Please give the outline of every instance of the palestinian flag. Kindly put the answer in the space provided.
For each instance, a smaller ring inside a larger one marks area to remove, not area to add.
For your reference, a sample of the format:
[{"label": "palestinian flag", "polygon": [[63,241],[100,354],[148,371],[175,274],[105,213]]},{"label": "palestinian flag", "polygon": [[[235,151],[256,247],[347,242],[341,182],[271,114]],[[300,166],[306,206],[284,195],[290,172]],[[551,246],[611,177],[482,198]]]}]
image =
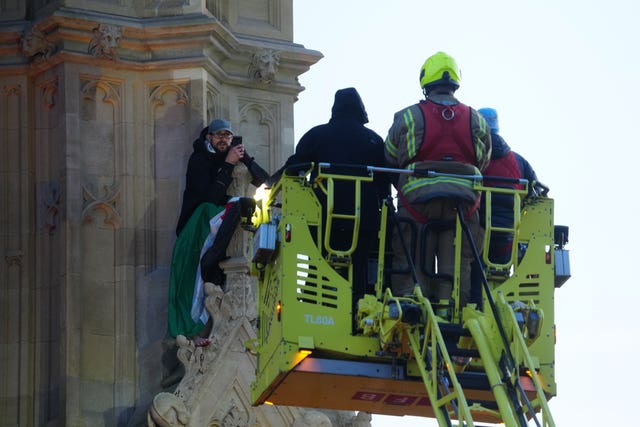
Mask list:
[{"label": "palestinian flag", "polygon": [[[169,332],[172,337],[183,335],[187,337],[192,337],[198,334],[204,327],[208,318],[207,310],[195,310],[194,303],[201,303],[204,309],[204,299],[196,297],[194,302],[194,292],[197,283],[202,282],[199,269],[201,254],[207,250],[202,248],[207,240],[214,240],[210,236],[212,232],[210,225],[211,220],[224,212],[224,206],[219,206],[209,203],[204,203],[196,209],[176,240],[173,251],[170,275],[168,312],[168,322]],[[200,314],[194,319],[191,314],[192,308]],[[202,316],[203,311],[206,315]]]}]

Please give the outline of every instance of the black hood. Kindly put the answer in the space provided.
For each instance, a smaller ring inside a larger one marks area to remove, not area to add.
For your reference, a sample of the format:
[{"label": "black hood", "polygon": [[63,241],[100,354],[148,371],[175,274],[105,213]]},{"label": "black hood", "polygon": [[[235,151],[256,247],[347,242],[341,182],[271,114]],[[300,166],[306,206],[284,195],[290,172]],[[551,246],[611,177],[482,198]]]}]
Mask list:
[{"label": "black hood", "polygon": [[503,138],[499,134],[491,132],[491,144],[492,148],[491,159],[498,159],[503,157],[507,155],[511,151],[509,146]]},{"label": "black hood", "polygon": [[206,148],[204,144],[206,140],[206,136],[208,132],[208,126],[203,128],[199,136],[193,143],[193,150],[196,151],[206,151]]},{"label": "black hood", "polygon": [[332,108],[332,115],[331,119],[337,119],[348,118],[355,119],[358,123],[363,124],[368,123],[368,116],[361,98],[356,89],[351,87],[351,88],[340,89],[335,94],[334,104]]}]

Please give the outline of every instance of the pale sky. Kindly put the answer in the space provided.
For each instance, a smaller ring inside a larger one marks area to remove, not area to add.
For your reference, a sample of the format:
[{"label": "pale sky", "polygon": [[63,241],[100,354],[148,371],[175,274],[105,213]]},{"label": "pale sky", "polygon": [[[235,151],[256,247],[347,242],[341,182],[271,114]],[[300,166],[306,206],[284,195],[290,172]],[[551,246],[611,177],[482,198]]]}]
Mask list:
[{"label": "pale sky", "polygon": [[[530,161],[540,180],[551,188],[550,196],[555,199],[555,224],[570,225],[569,240],[572,278],[556,291],[556,370],[558,395],[549,402],[556,426],[591,426],[634,425],[635,388],[638,378],[633,352],[638,336],[636,313],[640,311],[640,282],[636,270],[635,242],[640,238],[637,228],[638,209],[636,168],[640,135],[635,122],[638,118],[640,59],[638,54],[640,6],[636,0],[585,1],[571,0],[505,1],[348,0],[294,0],[294,42],[322,53],[325,57],[299,78],[305,88],[295,106],[295,141],[311,127],[328,121],[336,89],[354,86],[363,98],[370,120],[368,126],[385,138],[395,112],[422,99],[418,78],[420,67],[426,58],[440,49],[455,57],[462,71],[461,87],[456,94],[461,101],[476,108],[493,107],[499,111],[501,133],[512,148]],[[426,418],[374,416],[373,426],[433,426],[438,424]]]}]

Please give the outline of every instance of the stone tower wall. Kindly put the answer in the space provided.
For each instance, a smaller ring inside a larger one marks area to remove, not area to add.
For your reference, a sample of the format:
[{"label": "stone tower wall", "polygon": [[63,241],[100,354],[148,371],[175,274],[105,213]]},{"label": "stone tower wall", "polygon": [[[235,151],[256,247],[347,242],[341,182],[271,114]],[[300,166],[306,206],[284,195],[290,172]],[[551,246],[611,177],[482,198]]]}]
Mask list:
[{"label": "stone tower wall", "polygon": [[[192,150],[192,141],[213,117],[227,117],[242,136],[251,154],[271,173],[293,152],[293,104],[302,89],[297,78],[322,56],[292,42],[292,0],[65,0],[0,1],[0,238],[3,257],[0,269],[0,426],[89,426],[138,425],[154,396],[163,391],[162,381],[175,366],[167,357],[166,322],[168,277],[187,160]],[[238,286],[250,293],[252,284],[246,277],[246,236],[238,235],[234,246]],[[251,317],[243,313],[232,326],[239,336],[251,334]],[[196,400],[189,401],[199,421],[212,419]],[[224,409],[220,422],[247,402],[245,398]],[[263,416],[240,414],[246,422],[269,424]],[[240,397],[250,380],[232,380]],[[275,419],[294,420],[291,412],[283,411]],[[237,193],[250,192],[250,186],[241,180]]]}]

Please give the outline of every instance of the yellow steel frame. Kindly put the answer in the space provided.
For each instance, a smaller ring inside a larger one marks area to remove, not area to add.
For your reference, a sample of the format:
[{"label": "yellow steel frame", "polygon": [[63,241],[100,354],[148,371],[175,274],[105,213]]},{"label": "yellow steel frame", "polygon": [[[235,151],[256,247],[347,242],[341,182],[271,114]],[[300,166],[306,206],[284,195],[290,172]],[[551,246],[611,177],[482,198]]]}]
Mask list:
[{"label": "yellow steel frame", "polygon": [[[441,425],[448,425],[447,417],[473,427],[474,419],[486,422],[503,422],[508,426],[520,426],[514,405],[525,405],[521,394],[514,403],[513,391],[522,379],[531,379],[527,394],[534,410],[542,413],[544,426],[555,426],[546,401],[555,394],[554,366],[553,247],[553,201],[545,197],[527,199],[511,230],[516,237],[511,262],[504,267],[513,271],[507,279],[489,279],[489,285],[505,334],[500,333],[495,313],[490,310],[488,296],[484,295],[484,312],[469,305],[452,316],[471,332],[468,348],[477,350],[481,357],[473,360],[469,368],[484,371],[488,376],[497,410],[484,407],[477,403],[469,404],[443,340],[440,324],[448,320],[436,317],[429,301],[417,285],[412,296],[399,298],[383,287],[383,276],[387,210],[383,209],[379,236],[380,244],[375,295],[366,295],[360,302],[357,317],[361,332],[353,335],[350,272],[346,277],[335,270],[328,260],[330,254],[350,255],[353,250],[340,253],[329,246],[322,220],[322,208],[313,190],[318,187],[327,195],[330,221],[333,195],[333,180],[345,178],[358,185],[372,177],[345,177],[320,173],[315,181],[309,180],[310,168],[306,173],[283,177],[258,204],[253,220],[256,226],[269,222],[277,224],[278,243],[273,257],[267,265],[252,265],[252,273],[259,276],[258,309],[259,317],[256,378],[252,385],[252,400],[256,405],[264,403],[360,410],[377,413],[421,415],[435,417]],[[535,336],[523,337],[523,327],[516,320],[513,306],[516,301],[524,302],[540,316],[542,324]],[[326,362],[367,369],[371,366],[390,366],[390,376],[355,377],[337,368],[330,372],[316,368]],[[422,321],[411,325],[403,320],[403,303],[419,307]],[[316,396],[305,392],[311,377],[317,386]],[[514,366],[503,367],[504,354],[512,354]],[[456,245],[459,253],[462,230],[457,222]],[[350,217],[357,229],[359,218],[358,202],[356,212]],[[527,247],[524,254],[515,253],[518,245]],[[492,231],[504,231],[489,228],[485,238],[485,247]],[[479,185],[477,190],[488,192],[493,190]],[[402,398],[392,394],[408,390]],[[400,402],[413,402],[404,406],[390,405]],[[513,191],[516,201],[520,203],[519,192]],[[459,265],[455,273],[457,286],[459,279]],[[397,314],[389,314],[393,305]]]}]

